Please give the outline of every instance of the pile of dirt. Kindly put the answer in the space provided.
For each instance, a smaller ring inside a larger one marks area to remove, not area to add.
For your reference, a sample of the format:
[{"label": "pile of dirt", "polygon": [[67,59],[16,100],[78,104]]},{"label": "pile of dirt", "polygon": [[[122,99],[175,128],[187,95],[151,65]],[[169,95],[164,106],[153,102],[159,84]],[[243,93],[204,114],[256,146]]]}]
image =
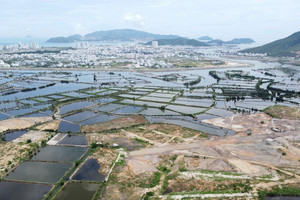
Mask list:
[{"label": "pile of dirt", "polygon": [[151,156],[146,156],[132,157],[126,158],[127,168],[128,166],[128,171],[132,174],[136,175],[147,172],[153,172],[157,171],[155,164],[159,162],[160,160],[157,155],[149,155]]},{"label": "pile of dirt", "polygon": [[228,163],[221,159],[204,158],[186,157],[184,159],[185,168],[188,170],[202,170],[221,171],[226,171],[231,172],[235,171],[232,166]]}]

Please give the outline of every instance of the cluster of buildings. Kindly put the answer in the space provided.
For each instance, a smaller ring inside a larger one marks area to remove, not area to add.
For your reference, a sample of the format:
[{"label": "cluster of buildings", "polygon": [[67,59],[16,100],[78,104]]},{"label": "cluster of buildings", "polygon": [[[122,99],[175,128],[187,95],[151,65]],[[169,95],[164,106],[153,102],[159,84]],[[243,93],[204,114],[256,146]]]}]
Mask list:
[{"label": "cluster of buildings", "polygon": [[0,51],[4,51],[7,50],[11,51],[24,50],[28,50],[33,49],[31,50],[39,49],[40,47],[38,43],[31,41],[33,42],[28,43],[24,43],[20,42],[18,44],[4,45],[0,45]]},{"label": "cluster of buildings", "polygon": [[194,61],[200,60],[204,57],[210,57],[214,58],[231,55],[237,55],[239,48],[227,47],[211,47],[175,46],[159,46],[157,41],[153,41],[150,45],[138,44],[126,44],[100,45],[90,44],[84,41],[76,43],[75,48],[58,47],[40,48],[39,45],[33,42],[26,44],[11,45],[0,48],[0,68],[5,68],[9,67],[16,68],[28,67],[35,68],[100,68],[108,69],[119,68],[129,69],[139,68],[173,68],[177,60],[182,58]]},{"label": "cluster of buildings", "polygon": [[[106,45],[96,45],[98,46],[91,45],[87,42],[81,42],[76,44],[76,48],[40,48],[35,51],[33,50],[38,48],[38,45],[33,43],[27,44],[20,44],[10,48],[16,48],[16,50],[7,49],[7,50],[0,51],[0,67],[31,67],[36,68],[40,67],[55,68],[111,68],[115,67],[122,68],[171,68],[174,66],[169,61],[170,59],[180,57],[193,59],[197,59],[204,54],[203,53],[207,47],[173,46],[158,46],[158,41],[153,41],[152,45],[134,44]],[[29,51],[28,48],[34,49]]]}]

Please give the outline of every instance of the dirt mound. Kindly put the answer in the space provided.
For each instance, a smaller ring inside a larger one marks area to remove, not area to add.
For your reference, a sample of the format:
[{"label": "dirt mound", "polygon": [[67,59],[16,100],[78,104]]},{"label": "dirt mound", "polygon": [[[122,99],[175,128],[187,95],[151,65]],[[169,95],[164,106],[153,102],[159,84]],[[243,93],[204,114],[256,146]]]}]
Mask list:
[{"label": "dirt mound", "polygon": [[300,108],[298,107],[294,107],[282,106],[277,105],[269,107],[265,109],[264,108],[264,112],[272,116],[273,117],[283,119],[296,120],[300,120]]},{"label": "dirt mound", "polygon": [[140,174],[146,172],[154,172],[158,170],[154,167],[155,163],[159,162],[160,159],[156,156],[155,155],[151,155],[151,156],[132,157],[126,159],[128,170],[133,174]]}]

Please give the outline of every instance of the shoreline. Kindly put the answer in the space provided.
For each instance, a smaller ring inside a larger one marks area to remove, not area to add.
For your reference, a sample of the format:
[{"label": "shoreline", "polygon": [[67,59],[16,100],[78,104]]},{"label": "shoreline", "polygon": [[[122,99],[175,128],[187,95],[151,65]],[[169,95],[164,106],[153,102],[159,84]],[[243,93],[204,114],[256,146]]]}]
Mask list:
[{"label": "shoreline", "polygon": [[17,70],[24,71],[106,71],[119,72],[117,71],[124,72],[162,72],[183,71],[201,70],[214,69],[220,69],[243,68],[247,68],[252,67],[255,65],[248,63],[247,63],[243,65],[230,65],[214,66],[210,65],[201,67],[183,68],[175,68],[159,69],[139,68],[129,69],[131,68],[125,68],[127,69],[121,68],[108,69],[100,68],[40,68],[36,67],[32,68],[23,67],[9,68],[0,68],[0,71],[13,71]]}]

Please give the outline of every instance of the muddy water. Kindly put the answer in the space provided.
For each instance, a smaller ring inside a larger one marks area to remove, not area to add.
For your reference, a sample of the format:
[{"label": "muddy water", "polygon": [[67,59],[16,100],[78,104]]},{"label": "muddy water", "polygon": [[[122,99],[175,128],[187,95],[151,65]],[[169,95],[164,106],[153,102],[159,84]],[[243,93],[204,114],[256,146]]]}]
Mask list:
[{"label": "muddy water", "polygon": [[58,163],[36,162],[25,162],[21,164],[18,167],[6,177],[4,177],[4,179],[11,180],[28,181],[33,182],[37,182],[53,184],[57,182],[72,166],[74,164],[70,163]]},{"label": "muddy water", "polygon": [[7,142],[13,141],[14,140],[25,134],[27,132],[26,130],[23,130],[19,131],[15,131],[4,134],[4,140]]},{"label": "muddy water", "polygon": [[39,153],[32,158],[32,160],[43,161],[62,162],[74,162],[77,160],[86,152],[87,148],[85,147],[75,147],[57,146],[48,146],[46,147],[41,149]]},{"label": "muddy water", "polygon": [[47,194],[52,187],[51,185],[37,184],[29,184],[17,182],[12,182],[2,181],[4,182],[0,182],[0,199],[3,200],[39,200],[43,198],[43,195]]},{"label": "muddy water", "polygon": [[92,199],[99,186],[98,184],[94,184],[78,183],[70,183],[66,185],[61,191],[54,199],[57,200],[88,200]]}]

